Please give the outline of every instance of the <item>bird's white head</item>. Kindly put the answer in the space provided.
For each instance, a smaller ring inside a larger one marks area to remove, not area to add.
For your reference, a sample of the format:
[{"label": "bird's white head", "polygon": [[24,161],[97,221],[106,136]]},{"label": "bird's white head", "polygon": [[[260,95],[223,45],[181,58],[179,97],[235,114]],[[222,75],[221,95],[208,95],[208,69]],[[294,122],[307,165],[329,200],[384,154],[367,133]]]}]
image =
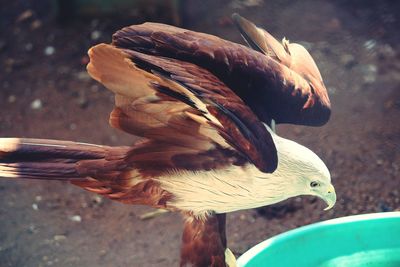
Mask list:
[{"label": "bird's white head", "polygon": [[281,137],[277,135],[267,126],[274,140],[278,153],[278,168],[273,174],[286,180],[290,185],[291,196],[300,195],[310,195],[317,196],[324,200],[328,205],[325,210],[332,208],[336,202],[336,193],[331,181],[330,172],[322,160],[312,151],[306,147],[295,142]]}]

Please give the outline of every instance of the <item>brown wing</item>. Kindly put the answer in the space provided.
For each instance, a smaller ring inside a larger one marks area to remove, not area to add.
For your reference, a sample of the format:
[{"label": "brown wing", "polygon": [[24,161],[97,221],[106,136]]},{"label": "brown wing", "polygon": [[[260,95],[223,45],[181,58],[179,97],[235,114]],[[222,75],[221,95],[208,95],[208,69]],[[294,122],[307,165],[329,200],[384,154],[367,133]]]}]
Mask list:
[{"label": "brown wing", "polygon": [[278,42],[273,36],[263,29],[256,26],[256,25],[237,14],[233,14],[232,17],[243,37],[250,47],[279,62],[293,71],[298,74],[310,84],[310,94],[312,94],[316,97],[309,98],[304,105],[304,108],[309,108],[315,105],[315,100],[317,97],[326,108],[330,108],[330,101],[320,73],[313,59],[306,49],[302,45],[295,43],[291,43],[285,38],[283,38],[282,42]]},{"label": "brown wing", "polygon": [[132,51],[123,51],[110,45],[100,44],[90,49],[89,54],[91,60],[88,69],[90,75],[116,94],[116,106],[111,115],[110,120],[111,125],[132,134],[148,138],[144,142],[136,146],[130,153],[130,160],[142,174],[150,176],[175,169],[204,170],[234,164],[238,165],[251,162],[264,172],[273,172],[277,165],[277,154],[272,138],[255,114],[232,92],[210,72],[193,64],[172,59],[146,55]]},{"label": "brown wing", "polygon": [[[113,37],[113,44],[118,47],[155,55],[159,55],[193,63],[211,72],[231,89],[247,104],[260,119],[268,123],[273,119],[278,123],[289,123],[309,125],[321,125],[327,122],[330,116],[330,103],[323,82],[308,73],[314,69],[308,52],[295,46],[291,47],[291,65],[285,65],[283,61],[278,60],[272,49],[269,49],[270,53],[264,54],[241,45],[210,35],[187,30],[167,25],[152,23],[144,23],[144,24],[127,27],[115,33]],[[278,43],[270,34],[270,38],[265,41],[270,43],[274,40]]]}]

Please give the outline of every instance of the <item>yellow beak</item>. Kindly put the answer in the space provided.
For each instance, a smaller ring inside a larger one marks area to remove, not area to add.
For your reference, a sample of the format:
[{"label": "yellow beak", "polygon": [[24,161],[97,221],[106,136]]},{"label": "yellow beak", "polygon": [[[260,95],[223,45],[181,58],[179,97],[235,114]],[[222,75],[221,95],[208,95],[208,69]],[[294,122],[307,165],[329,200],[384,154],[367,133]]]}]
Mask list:
[{"label": "yellow beak", "polygon": [[323,210],[328,210],[330,209],[335,205],[336,201],[336,194],[335,189],[331,183],[328,187],[326,194],[323,197],[324,200],[327,204],[328,206]]}]

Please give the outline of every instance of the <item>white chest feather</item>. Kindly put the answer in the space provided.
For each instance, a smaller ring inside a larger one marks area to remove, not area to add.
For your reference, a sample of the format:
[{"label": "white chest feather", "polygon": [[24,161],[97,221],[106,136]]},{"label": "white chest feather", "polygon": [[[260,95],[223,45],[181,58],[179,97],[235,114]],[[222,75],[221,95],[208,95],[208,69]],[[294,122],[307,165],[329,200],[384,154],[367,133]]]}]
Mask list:
[{"label": "white chest feather", "polygon": [[224,213],[238,210],[258,207],[273,204],[294,196],[314,193],[310,191],[309,184],[310,178],[315,177],[324,177],[326,184],[330,183],[330,176],[329,171],[321,159],[310,150],[303,146],[294,142],[280,137],[276,135],[268,128],[274,140],[278,153],[278,165],[276,170],[272,173],[264,173],[260,171],[253,165],[249,163],[246,167],[234,166],[232,165],[224,169],[208,171],[190,172],[181,171],[165,176],[159,178],[162,187],[173,194],[176,197],[168,204],[182,210],[191,211],[201,216],[208,212],[213,211],[219,213]]},{"label": "white chest feather", "polygon": [[191,211],[198,215],[213,211],[219,213],[223,213],[262,206],[272,204],[283,200],[291,196],[285,189],[284,183],[273,175],[259,172],[253,165],[246,168],[231,166],[230,168],[216,171],[190,172],[180,172],[159,178],[163,188],[172,193],[175,197],[173,202],[169,204],[183,210]]}]

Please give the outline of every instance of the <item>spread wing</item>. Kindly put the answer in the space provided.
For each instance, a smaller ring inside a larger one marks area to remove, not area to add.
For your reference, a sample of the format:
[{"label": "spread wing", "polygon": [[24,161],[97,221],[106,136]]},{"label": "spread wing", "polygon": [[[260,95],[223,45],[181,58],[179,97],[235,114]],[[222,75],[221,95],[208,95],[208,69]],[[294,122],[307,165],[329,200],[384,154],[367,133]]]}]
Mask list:
[{"label": "spread wing", "polygon": [[115,107],[110,116],[111,125],[131,134],[147,138],[135,146],[128,158],[143,175],[155,175],[175,169],[194,170],[206,170],[234,164],[243,165],[250,162],[265,172],[273,172],[277,165],[277,154],[272,138],[262,123],[246,104],[213,74],[206,70],[191,63],[169,58],[153,56],[130,50],[123,50],[107,44],[100,44],[90,49],[88,71],[91,76],[115,93]]},{"label": "spread wing", "polygon": [[142,52],[147,54],[163,56],[193,63],[211,72],[239,96],[263,122],[269,123],[272,118],[278,123],[288,123],[310,125],[321,125],[327,122],[330,116],[330,102],[322,81],[318,75],[314,75],[315,69],[319,73],[312,58],[304,48],[296,44],[290,44],[291,55],[287,53],[283,46],[265,31],[258,28],[253,24],[245,24],[241,20],[241,31],[253,48],[259,48],[256,50],[210,35],[187,30],[163,24],[149,23],[127,27],[115,33],[113,37],[113,44],[117,47]]}]

